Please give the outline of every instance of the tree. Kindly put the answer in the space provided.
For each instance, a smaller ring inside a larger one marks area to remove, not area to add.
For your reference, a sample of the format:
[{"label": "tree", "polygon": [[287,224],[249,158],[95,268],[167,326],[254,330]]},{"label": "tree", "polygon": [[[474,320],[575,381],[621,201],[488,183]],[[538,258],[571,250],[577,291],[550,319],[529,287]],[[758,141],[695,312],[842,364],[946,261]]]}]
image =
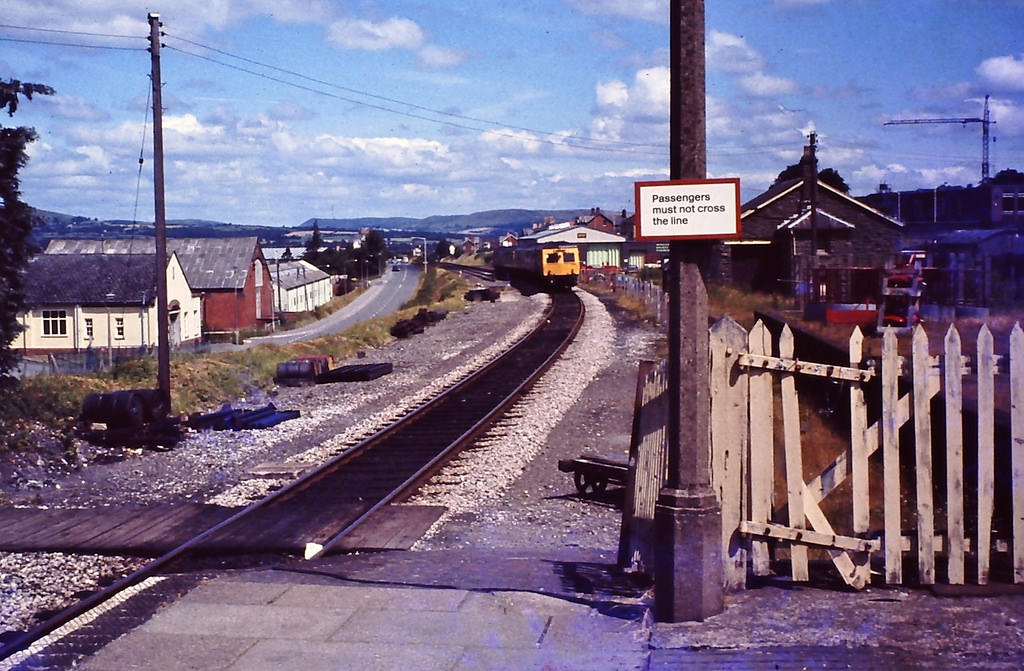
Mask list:
[{"label": "tree", "polygon": [[[0,127],[0,381],[9,381],[9,375],[16,365],[18,359],[9,347],[21,330],[17,316],[25,307],[24,273],[30,256],[29,237],[32,226],[31,210],[20,198],[19,172],[28,162],[26,146],[37,138],[34,129],[27,127]],[[35,94],[50,95],[55,92],[48,86],[11,80],[0,80],[0,109],[5,109],[12,118],[23,95],[29,101]]]},{"label": "tree", "polygon": [[454,246],[447,239],[443,239],[437,243],[434,254],[436,258],[440,260],[454,255],[453,252]]},{"label": "tree", "polygon": [[302,258],[310,262],[314,262],[323,243],[317,219],[313,223],[312,235],[306,242],[305,247],[305,251]]},{"label": "tree", "polygon": [[1024,184],[1024,174],[1014,169],[1004,169],[999,172],[992,178],[991,183],[998,185],[1013,185]]},{"label": "tree", "polygon": [[[826,168],[818,172],[818,179],[822,182],[844,193],[848,193],[850,188],[838,172],[832,168]],[[792,179],[799,179],[803,178],[803,164],[799,162],[788,166],[776,177],[773,185]]]}]

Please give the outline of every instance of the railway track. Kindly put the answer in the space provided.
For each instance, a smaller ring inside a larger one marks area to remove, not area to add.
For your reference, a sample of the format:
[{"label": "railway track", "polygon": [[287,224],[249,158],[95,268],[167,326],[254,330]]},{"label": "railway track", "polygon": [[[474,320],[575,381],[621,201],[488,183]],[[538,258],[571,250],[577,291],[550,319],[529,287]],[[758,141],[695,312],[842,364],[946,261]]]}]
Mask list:
[{"label": "railway track", "polygon": [[545,371],[571,341],[583,320],[583,305],[573,293],[553,294],[552,304],[537,328],[499,357],[463,381],[308,474],[198,534],[133,573],[55,615],[29,631],[0,645],[0,662],[26,650],[49,633],[184,558],[198,554],[229,553],[261,547],[266,551],[280,551],[282,537],[287,537],[290,547],[301,541],[307,559],[336,550],[343,539],[391,502],[401,501],[483,431]]},{"label": "railway track", "polygon": [[447,262],[438,262],[437,267],[454,272],[483,281],[495,281],[495,274],[492,268],[488,266],[475,266],[458,264]]}]

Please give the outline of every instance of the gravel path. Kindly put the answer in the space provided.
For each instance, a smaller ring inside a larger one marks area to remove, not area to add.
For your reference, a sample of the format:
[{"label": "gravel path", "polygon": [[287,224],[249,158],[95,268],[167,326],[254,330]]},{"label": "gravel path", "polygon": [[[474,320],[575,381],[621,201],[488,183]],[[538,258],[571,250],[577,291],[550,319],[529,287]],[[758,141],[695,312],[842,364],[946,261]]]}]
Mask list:
[{"label": "gravel path", "polygon": [[[240,506],[262,495],[283,481],[251,476],[260,464],[290,462],[315,464],[326,460],[431,397],[525,334],[535,324],[548,300],[544,295],[525,297],[507,291],[498,303],[476,303],[418,335],[366,353],[361,362],[389,361],[395,366],[393,374],[368,382],[281,389],[270,395],[257,393],[243,402],[258,407],[271,400],[281,409],[301,409],[302,416],[267,430],[194,433],[170,452],[114,452],[82,446],[77,465],[54,459],[8,464],[0,488],[4,503],[62,508],[95,506],[99,501],[114,504],[197,501]],[[575,547],[614,549],[617,542],[617,511],[575,498],[571,477],[556,470],[557,459],[589,452],[625,458],[636,360],[650,345],[653,336],[638,327],[619,328],[600,300],[583,293],[588,318],[575,343],[541,381],[479,445],[443,471],[424,489],[417,502],[447,505],[450,510],[419,545],[422,550],[461,547],[523,547],[556,542]],[[114,557],[74,557],[49,553],[0,553],[0,631],[26,629],[37,611],[62,607],[68,596],[143,563],[139,559]]]}]

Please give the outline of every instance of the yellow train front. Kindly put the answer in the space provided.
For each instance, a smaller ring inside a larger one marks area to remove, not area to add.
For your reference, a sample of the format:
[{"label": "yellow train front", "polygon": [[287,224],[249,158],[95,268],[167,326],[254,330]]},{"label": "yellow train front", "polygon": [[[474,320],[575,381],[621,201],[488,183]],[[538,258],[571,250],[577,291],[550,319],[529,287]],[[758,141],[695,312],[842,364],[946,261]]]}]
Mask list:
[{"label": "yellow train front", "polygon": [[540,282],[552,289],[563,290],[570,289],[577,284],[580,273],[581,265],[579,249],[574,246],[545,246],[541,247],[510,247],[500,248],[495,254],[493,263],[497,273],[508,276],[518,276],[528,280]]}]

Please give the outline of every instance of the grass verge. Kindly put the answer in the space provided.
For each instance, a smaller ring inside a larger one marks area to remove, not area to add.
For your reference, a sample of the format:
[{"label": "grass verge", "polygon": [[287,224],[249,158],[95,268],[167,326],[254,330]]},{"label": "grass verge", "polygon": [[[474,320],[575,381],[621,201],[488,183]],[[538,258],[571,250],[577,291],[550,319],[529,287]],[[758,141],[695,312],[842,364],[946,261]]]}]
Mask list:
[{"label": "grass verge", "polygon": [[[338,360],[354,356],[361,350],[379,347],[392,340],[390,329],[398,320],[410,318],[422,307],[455,311],[463,307],[462,293],[473,285],[456,275],[430,267],[421,277],[417,293],[398,312],[360,323],[338,334],[285,345],[261,345],[240,351],[194,354],[177,353],[171,359],[172,408],[177,415],[213,410],[225,402],[271,387],[278,363],[303,355],[327,354]],[[120,364],[108,371],[90,375],[42,375],[22,380],[11,387],[0,391],[0,451],[32,449],[27,427],[40,424],[60,433],[71,432],[86,394],[121,389],[150,388],[156,385],[156,358],[145,358]]]}]

